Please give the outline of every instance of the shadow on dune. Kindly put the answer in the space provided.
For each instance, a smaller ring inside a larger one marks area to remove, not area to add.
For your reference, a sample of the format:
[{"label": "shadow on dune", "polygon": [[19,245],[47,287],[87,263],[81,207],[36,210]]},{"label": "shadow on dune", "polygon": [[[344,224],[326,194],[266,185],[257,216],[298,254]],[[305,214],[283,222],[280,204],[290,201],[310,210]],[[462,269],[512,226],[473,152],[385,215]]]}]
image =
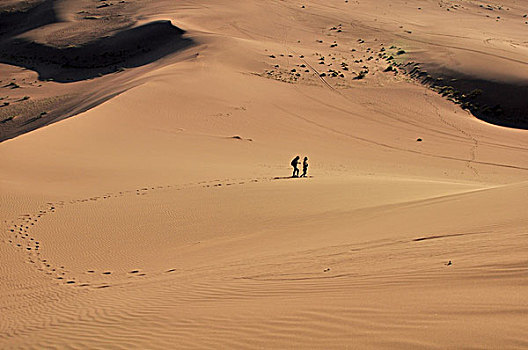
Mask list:
[{"label": "shadow on dune", "polygon": [[[285,176],[276,176],[278,177],[273,177],[273,180],[277,180],[290,179],[303,179],[299,177]],[[310,175],[305,177],[303,178],[312,178],[314,177]]]},{"label": "shadow on dune", "polygon": [[479,79],[473,79],[457,75],[445,75],[444,81],[448,80],[450,84],[442,85],[436,84],[436,90],[444,96],[452,90],[457,98],[462,107],[470,111],[476,117],[486,122],[501,126],[528,130],[528,85],[522,85],[518,84]]},{"label": "shadow on dune", "polygon": [[52,80],[63,83],[84,80],[119,71],[125,68],[137,67],[151,63],[161,58],[193,44],[192,39],[183,38],[184,31],[172,25],[170,21],[157,21],[119,32],[112,36],[102,38],[80,46],[61,48],[54,47],[22,39],[12,39],[0,45],[0,62],[23,67],[37,71],[41,80]]},{"label": "shadow on dune", "polygon": [[486,122],[501,126],[528,130],[528,83],[494,81],[487,79],[477,78],[466,75],[442,68],[424,70],[418,64],[411,62],[403,67],[409,75],[421,82],[448,99],[458,104],[463,108],[470,111],[474,116]]},{"label": "shadow on dune", "polygon": [[[132,27],[133,18],[118,30],[109,25],[111,35],[101,36],[82,43],[63,46],[33,41],[22,35],[31,31],[61,22],[55,8],[57,0],[25,0],[2,3],[0,0],[0,63],[26,68],[37,72],[40,80],[51,80],[62,83],[83,81],[121,71],[126,68],[140,67],[187,48],[195,43],[192,39],[184,37],[185,32],[167,20],[155,21],[140,26]],[[11,101],[0,106],[0,142],[16,137],[20,135],[88,110],[129,89],[134,85],[125,78],[118,83],[113,83],[102,90],[89,83],[68,95],[48,96],[39,100],[29,96],[23,100]],[[91,18],[85,27],[82,21],[72,23],[72,30],[79,35],[78,38],[90,38],[94,23]],[[13,77],[11,84],[3,85],[0,88],[12,89],[20,87]],[[63,30],[56,32],[67,37],[69,29],[67,21]],[[113,16],[120,17],[121,13],[117,12]],[[101,25],[107,25],[103,19]]]},{"label": "shadow on dune", "polygon": [[19,3],[18,7],[15,7],[0,13],[0,39],[11,38],[17,35],[39,27],[58,22],[58,20],[53,5],[53,0],[45,0],[33,6],[27,6],[23,3]]}]

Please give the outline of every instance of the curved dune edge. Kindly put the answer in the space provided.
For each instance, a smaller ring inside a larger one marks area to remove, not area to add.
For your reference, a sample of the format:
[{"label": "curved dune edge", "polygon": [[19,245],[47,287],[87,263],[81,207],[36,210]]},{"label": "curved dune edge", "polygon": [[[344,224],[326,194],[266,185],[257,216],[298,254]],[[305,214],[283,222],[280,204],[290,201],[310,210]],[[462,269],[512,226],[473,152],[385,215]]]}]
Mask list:
[{"label": "curved dune edge", "polygon": [[488,123],[501,126],[528,130],[528,103],[526,97],[528,93],[528,85],[524,85],[514,82],[499,82],[471,76],[440,68],[429,70],[422,69],[418,63],[412,62],[400,66],[407,74],[451,101],[459,105],[464,109],[469,111],[478,118]]},{"label": "curved dune edge", "polygon": [[184,31],[177,27],[172,25],[170,21],[163,21],[159,20],[131,28],[122,30],[110,36],[91,41],[80,46],[61,48],[28,41],[24,39],[15,39],[2,46],[3,54],[0,58],[0,63],[24,67],[36,71],[40,80],[49,80],[64,83],[90,79],[130,68],[142,66],[153,62],[163,57],[181,50],[193,45],[192,39],[182,37]]},{"label": "curved dune edge", "polygon": [[[20,7],[0,12],[0,63],[6,65],[4,80],[0,83],[5,93],[11,95],[0,100],[0,142],[78,114],[90,109],[116,96],[137,84],[129,81],[138,79],[138,72],[127,74],[126,70],[149,65],[189,48],[196,44],[183,30],[175,26],[168,20],[155,20],[136,25],[124,9],[94,18],[101,27],[108,27],[107,31],[92,28],[94,22],[85,10],[77,11],[77,21],[64,21],[59,15],[56,2],[46,0]],[[64,45],[64,38],[70,31],[76,32],[72,44]],[[33,71],[37,73],[21,73],[16,67]],[[117,26],[112,26],[111,20],[124,22]],[[57,30],[55,25],[60,25],[65,28]],[[122,16],[119,11],[125,11]],[[108,75],[107,79],[100,79]],[[43,36],[47,32],[51,34]]]},{"label": "curved dune edge", "polygon": [[[126,69],[137,69],[145,66],[153,70],[160,66],[150,67],[167,56],[176,55],[194,45],[193,39],[181,37],[184,32],[167,21],[155,21],[117,34],[112,37],[79,48],[69,49],[56,49],[33,43],[23,43],[19,42],[15,44],[19,51],[12,56],[13,60],[8,59],[3,62],[23,67],[28,61],[26,68],[36,71],[43,82],[33,84],[39,87],[52,85],[50,91],[57,90],[63,94],[33,100],[29,91],[24,91],[25,95],[14,104],[0,109],[0,142],[10,139],[47,125],[82,113],[106,101],[143,82],[137,77],[148,73],[149,69],[138,71],[125,72]],[[57,87],[56,83],[46,83],[46,81],[62,83],[79,81],[80,83],[71,90],[66,86]],[[183,57],[184,61],[190,57]],[[169,61],[173,63],[177,58]],[[161,65],[170,63],[165,61]],[[20,50],[27,52],[21,54]]]}]

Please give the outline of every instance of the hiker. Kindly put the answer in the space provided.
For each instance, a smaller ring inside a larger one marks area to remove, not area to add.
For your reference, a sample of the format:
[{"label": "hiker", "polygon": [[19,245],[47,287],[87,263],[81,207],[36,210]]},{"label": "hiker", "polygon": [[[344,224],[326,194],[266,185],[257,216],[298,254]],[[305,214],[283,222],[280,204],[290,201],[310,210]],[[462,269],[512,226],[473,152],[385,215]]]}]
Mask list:
[{"label": "hiker", "polygon": [[308,168],[308,157],[304,157],[303,164],[303,172],[301,176],[299,177],[306,177]]},{"label": "hiker", "polygon": [[299,177],[299,170],[298,165],[300,157],[298,156],[296,156],[291,162],[292,167],[294,168],[292,177]]}]

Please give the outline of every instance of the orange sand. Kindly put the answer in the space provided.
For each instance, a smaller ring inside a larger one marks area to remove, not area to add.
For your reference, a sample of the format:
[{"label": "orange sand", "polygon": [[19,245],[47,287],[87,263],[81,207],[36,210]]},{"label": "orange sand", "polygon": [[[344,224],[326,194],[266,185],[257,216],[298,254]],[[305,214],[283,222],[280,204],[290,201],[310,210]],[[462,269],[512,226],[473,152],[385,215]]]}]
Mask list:
[{"label": "orange sand", "polygon": [[[393,45],[461,69],[527,77],[528,49],[522,41],[526,32],[521,5],[509,0],[502,10],[484,10],[475,1],[191,1],[147,1],[136,11],[143,21],[170,20],[197,43],[151,64],[93,80],[90,84],[102,97],[133,87],[89,111],[0,143],[0,349],[170,349],[289,349],[528,349],[527,253],[528,249],[528,132],[485,124],[437,94],[401,75],[383,71],[388,64],[376,54]],[[289,161],[297,154],[310,157],[309,179],[290,179]],[[319,63],[321,55],[346,77],[318,76],[330,67]],[[50,95],[69,84],[49,83],[45,91]],[[369,72],[361,81],[352,79],[367,64]],[[509,62],[509,69],[496,69],[500,60]],[[341,62],[348,62],[349,71],[342,70]],[[498,22],[486,15],[502,16]],[[341,32],[329,29],[340,24]]]}]

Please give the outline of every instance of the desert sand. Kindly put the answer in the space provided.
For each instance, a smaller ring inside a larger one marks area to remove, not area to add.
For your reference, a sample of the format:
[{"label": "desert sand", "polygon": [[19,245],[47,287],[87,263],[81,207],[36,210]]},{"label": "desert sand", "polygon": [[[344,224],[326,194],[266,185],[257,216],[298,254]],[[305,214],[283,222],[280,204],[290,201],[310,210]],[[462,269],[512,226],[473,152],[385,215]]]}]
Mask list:
[{"label": "desert sand", "polygon": [[[0,349],[527,349],[528,341],[528,130],[493,125],[477,118],[453,98],[441,94],[404,71],[411,61],[430,71],[446,72],[523,91],[528,85],[527,9],[521,2],[385,0],[232,1],[105,1],[79,0],[10,2],[6,0],[0,39],[1,106],[0,183]],[[290,161],[295,155],[310,157],[307,179],[291,179]]]}]

